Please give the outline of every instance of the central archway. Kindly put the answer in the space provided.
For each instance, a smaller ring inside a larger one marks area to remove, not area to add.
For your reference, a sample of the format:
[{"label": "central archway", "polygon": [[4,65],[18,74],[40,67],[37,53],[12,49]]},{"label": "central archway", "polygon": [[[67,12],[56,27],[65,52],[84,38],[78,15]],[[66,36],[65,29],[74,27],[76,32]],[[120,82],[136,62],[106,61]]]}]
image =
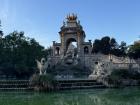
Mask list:
[{"label": "central archway", "polygon": [[74,46],[75,50],[76,53],[77,51],[77,42],[75,38],[69,38],[68,40],[67,38],[66,45],[66,53],[68,49],[68,48],[70,45],[71,44]]},{"label": "central archway", "polygon": [[67,51],[68,47],[70,44],[71,43],[76,47],[77,47],[77,43],[76,39],[72,38],[68,38],[70,39],[67,39],[66,44],[66,49]]}]

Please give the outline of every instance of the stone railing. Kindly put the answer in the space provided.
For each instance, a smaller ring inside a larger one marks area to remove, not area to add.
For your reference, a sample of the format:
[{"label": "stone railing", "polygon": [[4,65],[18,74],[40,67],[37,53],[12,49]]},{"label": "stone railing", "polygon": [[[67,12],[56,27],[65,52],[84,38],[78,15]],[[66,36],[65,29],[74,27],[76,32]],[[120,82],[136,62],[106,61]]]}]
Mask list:
[{"label": "stone railing", "polygon": [[111,63],[114,65],[112,67],[115,69],[135,69],[140,70],[140,65],[137,63]]}]

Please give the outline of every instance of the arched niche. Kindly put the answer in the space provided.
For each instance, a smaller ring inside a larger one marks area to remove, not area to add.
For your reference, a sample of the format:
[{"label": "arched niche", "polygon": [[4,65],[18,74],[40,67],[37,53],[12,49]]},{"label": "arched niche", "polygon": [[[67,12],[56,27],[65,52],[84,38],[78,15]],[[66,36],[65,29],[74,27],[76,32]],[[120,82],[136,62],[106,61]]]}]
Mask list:
[{"label": "arched niche", "polygon": [[55,49],[55,55],[60,55],[60,49],[61,48],[57,47]]},{"label": "arched niche", "polygon": [[84,54],[88,54],[89,53],[89,49],[88,46],[85,46],[84,49]]}]

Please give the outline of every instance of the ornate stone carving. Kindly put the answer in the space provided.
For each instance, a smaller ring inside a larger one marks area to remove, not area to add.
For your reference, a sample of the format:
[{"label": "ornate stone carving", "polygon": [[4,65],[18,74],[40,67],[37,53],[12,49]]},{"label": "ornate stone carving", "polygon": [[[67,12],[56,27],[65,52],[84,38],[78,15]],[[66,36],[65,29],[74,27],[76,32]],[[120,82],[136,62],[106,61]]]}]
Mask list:
[{"label": "ornate stone carving", "polygon": [[69,21],[73,21],[77,19],[77,15],[75,15],[74,12],[71,16],[70,14],[66,16],[68,17],[66,19]]},{"label": "ornate stone carving", "polygon": [[44,74],[45,76],[46,72],[46,71],[49,65],[49,63],[51,59],[49,57],[47,61],[46,62],[45,58],[42,58],[41,61],[36,60],[37,63],[37,67],[39,71],[39,74],[42,75]]}]

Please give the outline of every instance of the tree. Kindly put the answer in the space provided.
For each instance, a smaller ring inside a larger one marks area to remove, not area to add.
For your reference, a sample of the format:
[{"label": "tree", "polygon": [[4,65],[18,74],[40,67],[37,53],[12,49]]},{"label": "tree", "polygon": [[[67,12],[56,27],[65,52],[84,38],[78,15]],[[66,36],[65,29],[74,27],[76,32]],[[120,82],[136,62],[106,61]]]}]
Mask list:
[{"label": "tree", "polygon": [[92,53],[96,53],[100,52],[101,48],[101,41],[99,39],[95,39],[94,44],[93,42],[93,46]]},{"label": "tree", "polygon": [[116,51],[118,45],[115,38],[111,38],[110,41],[109,45],[110,43],[110,54],[111,54],[115,55],[115,51]]},{"label": "tree", "polygon": [[115,38],[111,38],[110,41],[110,47],[111,45],[112,49],[116,49],[118,45],[118,43],[117,43]]},{"label": "tree", "polygon": [[109,54],[110,52],[110,47],[111,49],[110,42],[110,37],[106,36],[102,38],[101,41],[101,47],[102,45],[101,52],[104,54]]},{"label": "tree", "polygon": [[51,46],[49,47],[43,51],[45,57],[47,58],[47,57],[52,55],[53,50]]},{"label": "tree", "polygon": [[15,75],[18,77],[29,77],[34,71],[35,73],[36,65],[35,59],[41,59],[42,56],[44,56],[44,47],[39,44],[35,39],[26,37],[24,36],[24,32],[19,32],[15,31],[7,35],[3,38],[3,47],[0,49],[4,50],[0,54],[1,59],[0,60],[0,70],[4,72],[7,76],[8,74]]},{"label": "tree", "polygon": [[133,45],[131,45],[128,51],[128,56],[132,58],[136,59],[140,58],[140,43],[136,43]]},{"label": "tree", "polygon": [[119,55],[123,56],[126,56],[126,51],[127,49],[126,42],[122,41],[119,47],[120,48],[120,52],[121,54]]},{"label": "tree", "polygon": [[101,52],[103,54],[112,54],[116,56],[126,56],[126,52],[127,48],[126,44],[123,40],[120,45],[118,44],[115,38],[111,38],[108,36],[104,36],[106,37],[102,37],[101,40],[97,39],[96,38],[93,44],[93,46],[92,53],[96,53]]},{"label": "tree", "polygon": [[101,40],[97,39],[94,41],[93,46],[92,53],[96,53],[100,52],[104,54],[110,54],[117,55],[118,49],[119,48],[118,43],[117,43],[115,38],[111,38],[108,36],[104,36],[106,37],[101,38]]}]

